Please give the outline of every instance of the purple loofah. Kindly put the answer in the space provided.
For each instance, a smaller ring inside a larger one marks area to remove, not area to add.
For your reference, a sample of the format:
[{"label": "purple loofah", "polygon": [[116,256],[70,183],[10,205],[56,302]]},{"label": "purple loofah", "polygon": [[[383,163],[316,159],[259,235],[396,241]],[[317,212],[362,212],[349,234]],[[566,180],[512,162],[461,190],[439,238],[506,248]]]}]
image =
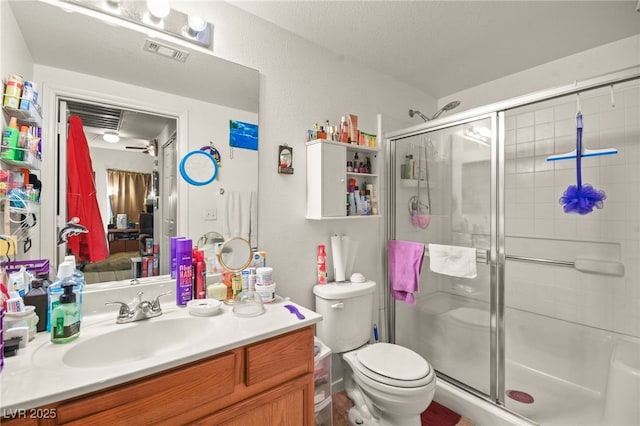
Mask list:
[{"label": "purple loofah", "polygon": [[603,202],[606,198],[604,191],[599,190],[588,184],[582,185],[581,163],[582,151],[582,134],[583,124],[582,115],[579,111],[576,116],[577,122],[576,159],[576,163],[577,185],[570,185],[565,191],[559,201],[563,206],[565,213],[577,213],[582,215],[587,214],[593,211],[594,207],[599,209],[603,208]]},{"label": "purple loofah", "polygon": [[560,202],[563,206],[565,213],[577,213],[583,215],[592,212],[594,208],[603,209],[603,202],[606,198],[604,191],[596,189],[592,185],[586,184],[580,188],[576,185],[572,185],[567,188],[560,199]]}]

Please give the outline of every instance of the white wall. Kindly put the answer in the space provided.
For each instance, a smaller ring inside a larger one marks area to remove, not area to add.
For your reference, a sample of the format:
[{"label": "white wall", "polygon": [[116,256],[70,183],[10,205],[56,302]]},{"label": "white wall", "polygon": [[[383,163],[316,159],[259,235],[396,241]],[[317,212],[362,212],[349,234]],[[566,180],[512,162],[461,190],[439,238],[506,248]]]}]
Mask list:
[{"label": "white wall", "polygon": [[[306,177],[305,140],[306,130],[316,122],[339,121],[341,116],[351,113],[358,115],[359,127],[364,131],[376,134],[376,116],[383,113],[383,123],[392,123],[395,129],[400,122],[404,125],[418,124],[407,116],[410,108],[433,110],[435,106],[434,98],[336,55],[224,2],[180,2],[176,7],[200,14],[215,24],[214,51],[216,55],[258,69],[261,75],[260,87],[259,216],[259,246],[267,252],[267,263],[273,267],[279,293],[313,309],[315,304],[312,288],[316,281],[315,264],[318,243],[330,246],[330,235],[346,234],[361,244],[354,269],[379,283],[383,282],[383,248],[385,241],[383,221],[336,220],[327,222],[306,221]],[[294,148],[294,175],[277,174],[278,145],[287,143]]]},{"label": "white wall", "polygon": [[461,111],[535,92],[571,84],[620,70],[640,65],[640,34],[591,49],[534,67],[524,71],[517,73],[458,92],[438,100],[438,105],[441,106],[452,100],[456,99],[462,102],[459,108]]}]

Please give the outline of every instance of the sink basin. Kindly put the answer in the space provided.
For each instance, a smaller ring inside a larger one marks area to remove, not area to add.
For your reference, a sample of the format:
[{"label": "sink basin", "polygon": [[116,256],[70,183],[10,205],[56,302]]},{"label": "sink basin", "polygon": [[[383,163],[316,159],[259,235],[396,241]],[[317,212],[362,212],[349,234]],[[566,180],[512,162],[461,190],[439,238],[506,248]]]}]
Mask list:
[{"label": "sink basin", "polygon": [[191,317],[176,318],[155,320],[151,319],[118,326],[119,327],[105,333],[88,337],[83,339],[82,332],[78,341],[62,353],[62,363],[68,366],[78,368],[99,368],[125,364],[181,351],[198,339],[202,338],[204,333],[209,333],[216,327],[205,318]]}]

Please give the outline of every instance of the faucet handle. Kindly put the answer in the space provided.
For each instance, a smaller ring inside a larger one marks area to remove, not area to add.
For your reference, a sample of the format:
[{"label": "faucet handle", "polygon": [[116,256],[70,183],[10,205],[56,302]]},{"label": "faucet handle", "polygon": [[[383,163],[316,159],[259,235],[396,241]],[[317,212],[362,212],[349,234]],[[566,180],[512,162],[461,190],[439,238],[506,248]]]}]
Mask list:
[{"label": "faucet handle", "polygon": [[161,293],[160,294],[156,296],[156,298],[151,302],[152,306],[153,307],[151,308],[155,310],[160,309],[160,305],[159,298],[162,296],[169,295],[172,293],[169,291]]},{"label": "faucet handle", "polygon": [[118,316],[121,317],[125,317],[130,315],[131,311],[129,307],[126,303],[117,301],[112,301],[114,302],[108,301],[110,302],[105,302],[105,306],[106,305],[120,304],[120,308]]}]

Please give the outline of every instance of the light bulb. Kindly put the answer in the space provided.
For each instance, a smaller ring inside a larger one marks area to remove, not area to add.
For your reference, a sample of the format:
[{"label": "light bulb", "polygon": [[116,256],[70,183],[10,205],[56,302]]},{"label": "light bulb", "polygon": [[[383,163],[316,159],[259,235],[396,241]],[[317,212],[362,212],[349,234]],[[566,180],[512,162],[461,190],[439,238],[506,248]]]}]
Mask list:
[{"label": "light bulb", "polygon": [[105,142],[112,143],[117,143],[120,139],[118,133],[114,131],[106,130],[103,135],[103,139]]},{"label": "light bulb", "polygon": [[155,18],[160,20],[168,16],[170,12],[170,8],[168,0],[147,0],[146,5],[147,3],[147,8],[150,14]]},{"label": "light bulb", "polygon": [[207,23],[201,16],[197,15],[188,15],[188,25],[190,33],[197,33],[202,31],[206,29]]}]

